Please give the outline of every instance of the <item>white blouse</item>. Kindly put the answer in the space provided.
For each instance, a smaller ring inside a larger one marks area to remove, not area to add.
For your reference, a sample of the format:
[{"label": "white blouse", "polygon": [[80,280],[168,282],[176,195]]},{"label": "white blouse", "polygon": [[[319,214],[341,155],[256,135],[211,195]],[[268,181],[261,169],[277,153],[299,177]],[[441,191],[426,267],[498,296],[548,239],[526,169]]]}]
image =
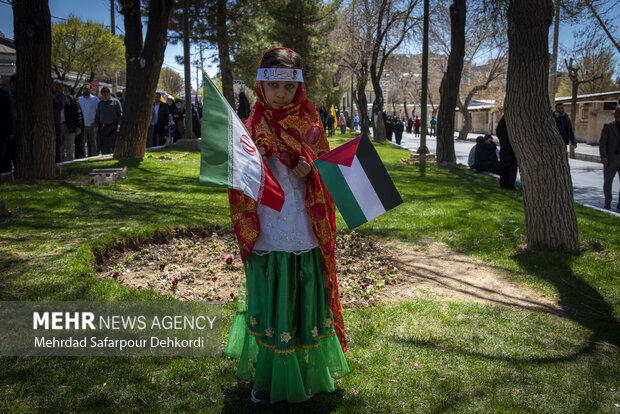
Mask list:
[{"label": "white blouse", "polygon": [[284,165],[277,157],[272,155],[267,158],[267,164],[282,188],[285,198],[282,210],[278,212],[259,203],[257,209],[260,226],[260,232],[253,249],[255,253],[259,254],[274,251],[281,251],[299,254],[309,251],[319,246],[305,207],[306,181],[309,177],[299,178],[295,177],[291,169]]}]

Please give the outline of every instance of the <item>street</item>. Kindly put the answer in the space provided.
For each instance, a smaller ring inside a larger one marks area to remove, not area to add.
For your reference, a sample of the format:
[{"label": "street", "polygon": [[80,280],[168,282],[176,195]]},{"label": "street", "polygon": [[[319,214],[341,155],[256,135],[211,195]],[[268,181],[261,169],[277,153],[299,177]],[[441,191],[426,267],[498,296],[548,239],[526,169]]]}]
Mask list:
[{"label": "street", "polygon": [[[620,181],[617,176],[613,183],[612,192],[613,199],[611,212],[602,208],[604,203],[603,188],[603,167],[601,163],[584,161],[577,159],[569,159],[572,177],[575,201],[586,206],[620,217],[620,212],[615,208],[618,203],[618,193],[620,186]],[[468,141],[455,140],[455,151],[458,164],[467,165],[467,161],[470,150],[475,144],[475,138],[482,134],[473,133],[468,134]],[[420,139],[411,133],[404,132],[401,146],[412,151],[417,151],[420,144]],[[598,154],[598,147],[586,145],[588,144],[579,143],[576,152],[589,155]],[[436,147],[436,137],[427,137],[427,147],[431,153],[435,153]],[[520,184],[520,178],[518,174],[517,179],[518,186]],[[494,137],[497,144],[498,138]]]}]

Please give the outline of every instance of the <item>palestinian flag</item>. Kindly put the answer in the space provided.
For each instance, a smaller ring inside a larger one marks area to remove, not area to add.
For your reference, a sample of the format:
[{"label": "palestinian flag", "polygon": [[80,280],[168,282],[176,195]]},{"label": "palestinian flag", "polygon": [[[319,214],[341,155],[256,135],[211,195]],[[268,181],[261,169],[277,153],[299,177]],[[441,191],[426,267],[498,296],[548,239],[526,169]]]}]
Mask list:
[{"label": "palestinian flag", "polygon": [[317,158],[314,162],[334,201],[349,228],[353,229],[375,218],[403,202],[387,171],[368,137],[364,134]]},{"label": "palestinian flag", "polygon": [[242,122],[203,69],[203,111],[200,174],[200,185],[242,190],[245,195],[277,211],[281,211],[284,200],[283,191],[270,170],[264,163],[262,157]]}]

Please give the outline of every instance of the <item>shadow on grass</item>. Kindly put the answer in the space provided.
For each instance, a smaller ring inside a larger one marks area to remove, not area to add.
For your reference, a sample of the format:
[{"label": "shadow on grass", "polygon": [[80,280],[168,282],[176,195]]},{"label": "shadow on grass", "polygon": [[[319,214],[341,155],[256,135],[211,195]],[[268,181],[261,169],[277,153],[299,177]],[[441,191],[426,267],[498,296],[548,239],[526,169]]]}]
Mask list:
[{"label": "shadow on grass", "polygon": [[604,299],[600,293],[581,278],[573,273],[570,263],[572,256],[567,253],[541,249],[534,251],[522,251],[513,256],[518,263],[528,272],[537,277],[554,285],[558,291],[559,297],[558,305],[564,310],[563,316],[578,323],[593,332],[592,341],[600,341],[607,342],[616,346],[620,347],[620,322],[613,314],[612,306]]},{"label": "shadow on grass", "polygon": [[337,388],[334,392],[328,393],[322,393],[312,396],[310,400],[302,403],[291,403],[281,402],[268,406],[255,406],[250,401],[251,384],[247,383],[237,383],[235,386],[224,390],[224,405],[220,413],[235,414],[253,412],[278,413],[316,413],[337,412],[343,403],[343,398],[344,390]]}]

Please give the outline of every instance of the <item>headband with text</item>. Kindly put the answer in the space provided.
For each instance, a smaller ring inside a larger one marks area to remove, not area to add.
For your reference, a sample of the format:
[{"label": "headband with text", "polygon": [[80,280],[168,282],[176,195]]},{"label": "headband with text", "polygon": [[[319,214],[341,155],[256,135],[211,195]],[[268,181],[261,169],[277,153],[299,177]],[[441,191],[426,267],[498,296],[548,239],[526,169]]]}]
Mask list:
[{"label": "headband with text", "polygon": [[299,82],[303,82],[303,75],[301,69],[277,68],[258,68],[256,81],[278,81]]}]

